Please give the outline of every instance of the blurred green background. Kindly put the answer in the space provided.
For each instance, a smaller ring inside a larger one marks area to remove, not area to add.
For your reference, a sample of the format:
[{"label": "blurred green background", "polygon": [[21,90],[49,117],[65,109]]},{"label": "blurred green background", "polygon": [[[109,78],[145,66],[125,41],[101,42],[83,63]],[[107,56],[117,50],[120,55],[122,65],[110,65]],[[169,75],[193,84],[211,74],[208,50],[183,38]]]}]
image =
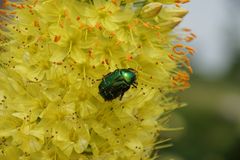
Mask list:
[{"label": "blurred green background", "polygon": [[195,72],[191,78],[191,88],[179,94],[180,100],[189,104],[184,108],[178,109],[171,118],[171,126],[178,127],[184,126],[184,130],[175,132],[163,133],[163,135],[169,136],[174,138],[169,142],[174,146],[160,150],[160,160],[174,159],[177,160],[240,160],[240,16],[240,0],[234,0],[228,1],[226,0],[192,0],[192,2],[184,7],[191,11],[185,18],[181,27],[189,27],[199,36],[191,45],[197,49],[197,54],[192,59],[192,64]]}]

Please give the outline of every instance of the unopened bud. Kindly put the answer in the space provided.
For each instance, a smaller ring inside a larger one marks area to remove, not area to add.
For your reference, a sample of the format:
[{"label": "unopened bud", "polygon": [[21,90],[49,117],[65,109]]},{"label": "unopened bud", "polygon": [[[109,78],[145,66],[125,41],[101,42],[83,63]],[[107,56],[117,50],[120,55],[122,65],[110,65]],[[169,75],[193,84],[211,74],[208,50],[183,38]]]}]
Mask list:
[{"label": "unopened bud", "polygon": [[150,3],[144,6],[141,11],[140,16],[144,18],[151,18],[157,16],[160,11],[162,7],[162,4],[158,2],[154,2]]},{"label": "unopened bud", "polygon": [[160,27],[159,31],[164,31],[162,32],[166,31],[171,30],[177,26],[182,20],[182,18],[173,17],[171,18],[164,21],[166,22],[159,23],[158,27],[159,26]]},{"label": "unopened bud", "polygon": [[160,17],[176,17],[183,18],[188,12],[188,11],[182,8],[163,8],[160,14],[161,14]]}]

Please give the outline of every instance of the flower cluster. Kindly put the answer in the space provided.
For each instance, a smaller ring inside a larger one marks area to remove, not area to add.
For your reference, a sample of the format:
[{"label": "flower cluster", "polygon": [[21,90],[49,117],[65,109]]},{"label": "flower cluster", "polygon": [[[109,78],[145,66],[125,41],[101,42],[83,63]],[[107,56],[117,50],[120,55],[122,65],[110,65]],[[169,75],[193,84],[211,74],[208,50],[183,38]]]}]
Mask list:
[{"label": "flower cluster", "polygon": [[[171,94],[189,87],[189,76],[188,72],[192,72],[190,67],[188,55],[194,53],[194,49],[179,43],[181,41],[190,41],[196,37],[190,30],[185,28],[185,37],[180,37],[173,30],[188,12],[180,6],[188,0],[160,0],[153,2],[148,1],[120,0],[25,0],[17,2],[4,0],[3,7],[0,11],[1,18],[0,27],[0,142],[0,159],[17,160],[37,159],[48,160],[56,159],[63,160],[147,160],[154,159],[152,153],[158,143],[157,138],[162,131],[167,130],[165,123],[165,115],[181,105],[174,98]],[[118,68],[132,68],[137,71],[137,77],[138,87],[131,89],[125,93],[122,100],[116,99],[107,102],[99,95],[98,86],[102,77]]]}]

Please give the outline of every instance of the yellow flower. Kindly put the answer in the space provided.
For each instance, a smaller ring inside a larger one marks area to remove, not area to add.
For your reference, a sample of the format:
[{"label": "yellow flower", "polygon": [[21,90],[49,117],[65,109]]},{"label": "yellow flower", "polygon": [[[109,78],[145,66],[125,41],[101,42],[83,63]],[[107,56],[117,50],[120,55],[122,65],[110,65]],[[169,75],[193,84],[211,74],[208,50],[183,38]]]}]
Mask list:
[{"label": "yellow flower", "polygon": [[[186,0],[163,0],[153,3],[147,0],[139,2],[130,0],[123,1],[117,0],[29,0],[20,2],[4,1],[5,8],[0,10],[2,18],[0,33],[0,139],[0,159],[19,160],[17,159],[72,160],[78,159],[83,160],[93,159],[98,160],[124,160],[128,159],[135,160],[148,160],[156,158],[151,156],[158,143],[157,136],[163,131],[169,129],[164,126],[164,119],[169,112],[181,106],[174,98],[173,94],[190,86],[188,72],[192,72],[189,62],[188,55],[194,53],[194,49],[180,43],[181,40],[190,41],[194,39],[195,35],[185,28],[186,37],[180,37],[173,30],[177,24],[181,22],[187,11],[180,8],[180,4],[186,3]],[[117,69],[132,68],[137,71],[138,88],[131,88],[126,92],[121,101],[117,98],[106,102],[99,94],[98,87],[103,76]],[[171,4],[176,4],[176,8]]]}]

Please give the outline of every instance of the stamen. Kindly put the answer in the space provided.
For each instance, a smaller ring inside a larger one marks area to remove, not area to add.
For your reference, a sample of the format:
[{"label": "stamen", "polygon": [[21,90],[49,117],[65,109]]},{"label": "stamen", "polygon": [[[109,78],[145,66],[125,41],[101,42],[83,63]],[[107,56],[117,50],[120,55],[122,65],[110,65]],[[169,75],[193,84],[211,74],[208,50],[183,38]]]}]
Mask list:
[{"label": "stamen", "polygon": [[185,47],[188,51],[188,53],[192,55],[196,52],[195,49],[189,46],[185,46]]},{"label": "stamen", "polygon": [[58,42],[61,38],[61,36],[59,36],[55,35],[54,40],[54,42]]},{"label": "stamen", "polygon": [[171,60],[175,61],[175,59],[173,55],[169,53],[168,56]]}]

